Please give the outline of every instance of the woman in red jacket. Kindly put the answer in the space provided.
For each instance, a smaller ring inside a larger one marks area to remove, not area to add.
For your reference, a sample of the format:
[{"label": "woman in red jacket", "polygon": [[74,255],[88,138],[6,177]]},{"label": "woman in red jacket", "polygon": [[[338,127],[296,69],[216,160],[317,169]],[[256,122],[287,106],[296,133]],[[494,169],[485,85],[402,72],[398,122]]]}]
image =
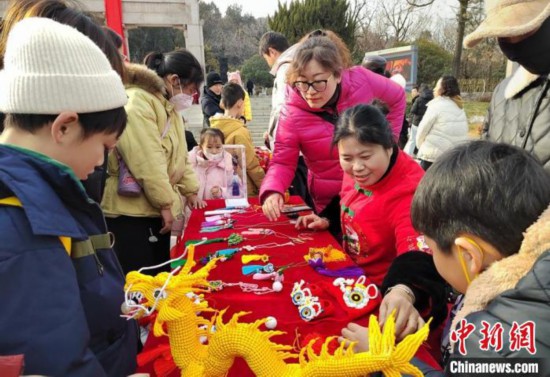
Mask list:
[{"label": "woman in red jacket", "polygon": [[336,45],[326,36],[316,36],[305,40],[298,48],[287,74],[287,95],[286,102],[281,110],[272,161],[260,191],[260,198],[263,203],[263,211],[270,220],[275,220],[280,214],[283,204],[283,194],[290,184],[294,175],[299,153],[302,152],[308,169],[308,188],[314,202],[316,212],[320,214],[338,194],[342,186],[342,170],[338,163],[338,153],[331,145],[337,120],[343,111],[357,104],[366,104],[377,98],[386,103],[390,111],[388,116],[395,139],[399,136],[405,109],[405,94],[403,89],[393,82],[362,67],[343,68],[342,58]]},{"label": "woman in red jacket", "polygon": [[[411,225],[410,208],[415,190],[424,173],[419,165],[397,147],[395,139],[385,117],[379,109],[370,105],[357,105],[345,111],[334,135],[333,144],[338,146],[341,167],[344,172],[341,194],[341,223],[345,250],[356,263],[362,267],[370,280],[380,286],[393,259],[398,255],[411,250],[418,250],[419,235]],[[328,229],[330,220],[313,214],[298,218],[296,228]]]}]

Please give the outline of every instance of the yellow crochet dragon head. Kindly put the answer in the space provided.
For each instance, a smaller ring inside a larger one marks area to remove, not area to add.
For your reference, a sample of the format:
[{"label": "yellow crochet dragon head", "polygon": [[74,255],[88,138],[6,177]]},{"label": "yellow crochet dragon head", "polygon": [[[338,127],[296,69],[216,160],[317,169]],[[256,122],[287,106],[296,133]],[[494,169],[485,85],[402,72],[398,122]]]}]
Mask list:
[{"label": "yellow crochet dragon head", "polygon": [[216,266],[217,259],[213,259],[206,265],[194,273],[189,273],[196,264],[194,260],[194,248],[192,244],[188,249],[188,259],[183,268],[170,272],[162,272],[155,276],[150,276],[134,271],[127,274],[125,288],[125,302],[122,310],[126,317],[137,319],[147,316],[156,311],[157,315],[154,325],[155,336],[165,335],[162,325],[167,321],[182,318],[188,310],[199,312],[216,311],[208,307],[208,303],[203,299],[202,294],[209,291],[207,278],[210,271]]}]

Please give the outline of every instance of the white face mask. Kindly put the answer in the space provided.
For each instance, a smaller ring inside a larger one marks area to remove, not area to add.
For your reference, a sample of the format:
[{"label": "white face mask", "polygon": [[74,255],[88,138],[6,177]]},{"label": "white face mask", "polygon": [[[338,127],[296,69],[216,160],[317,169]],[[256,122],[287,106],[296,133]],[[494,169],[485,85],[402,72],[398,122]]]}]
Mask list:
[{"label": "white face mask", "polygon": [[180,112],[187,109],[191,107],[193,102],[193,96],[189,95],[185,93],[180,93],[170,98],[170,102],[173,104],[176,111]]},{"label": "white face mask", "polygon": [[180,83],[180,93],[175,95],[173,93],[173,87],[172,90],[172,96],[169,100],[174,106],[175,110],[178,112],[185,110],[191,107],[193,102],[193,96],[182,92],[181,85]]},{"label": "white face mask", "polygon": [[209,153],[208,151],[204,150],[203,149],[203,153],[206,158],[211,161],[217,161],[221,160],[222,156],[222,154],[221,152],[216,154]]}]

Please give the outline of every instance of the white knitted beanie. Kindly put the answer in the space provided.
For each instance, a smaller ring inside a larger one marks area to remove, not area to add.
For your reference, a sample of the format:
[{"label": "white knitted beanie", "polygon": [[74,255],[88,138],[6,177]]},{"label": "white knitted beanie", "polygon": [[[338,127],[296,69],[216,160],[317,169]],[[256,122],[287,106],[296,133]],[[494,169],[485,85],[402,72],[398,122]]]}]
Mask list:
[{"label": "white knitted beanie", "polygon": [[4,60],[4,68],[0,73],[0,111],[6,113],[33,114],[58,114],[64,111],[73,111],[79,113],[88,113],[109,110],[124,106],[128,101],[121,79],[111,66],[106,56],[94,42],[72,27],[44,18],[27,18],[17,23],[9,33]]}]

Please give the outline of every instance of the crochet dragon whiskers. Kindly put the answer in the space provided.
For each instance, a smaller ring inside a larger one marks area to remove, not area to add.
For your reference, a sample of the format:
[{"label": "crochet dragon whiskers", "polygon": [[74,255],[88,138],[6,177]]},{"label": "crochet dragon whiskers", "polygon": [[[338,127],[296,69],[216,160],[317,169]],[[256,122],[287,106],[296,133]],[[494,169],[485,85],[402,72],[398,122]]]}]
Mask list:
[{"label": "crochet dragon whiskers", "polygon": [[[376,318],[372,315],[369,320],[369,337],[370,351],[362,353],[355,353],[352,345],[346,348],[343,343],[332,355],[328,351],[328,345],[335,337],[327,338],[318,355],[313,349],[314,339],[296,355],[292,347],[275,343],[270,338],[284,333],[280,331],[263,331],[259,328],[267,322],[267,318],[257,320],[252,323],[239,322],[248,312],[235,313],[228,322],[224,322],[225,310],[218,311],[210,307],[202,295],[208,291],[208,274],[216,265],[216,258],[192,274],[191,270],[194,266],[194,245],[189,245],[187,262],[178,274],[161,273],[154,277],[131,271],[127,276],[126,289],[126,301],[123,305],[123,311],[129,318],[138,318],[158,312],[152,329],[155,336],[168,335],[173,360],[184,377],[221,377],[226,375],[237,356],[243,358],[256,375],[262,377],[356,376],[362,376],[379,371],[390,377],[399,376],[403,373],[420,377],[423,373],[410,363],[419,346],[427,339],[429,331],[428,323],[417,332],[408,336],[395,346],[395,326],[393,314],[387,321],[382,332]],[[201,313],[213,313],[211,320],[201,317]],[[287,363],[287,359],[298,359],[297,363]]]}]

